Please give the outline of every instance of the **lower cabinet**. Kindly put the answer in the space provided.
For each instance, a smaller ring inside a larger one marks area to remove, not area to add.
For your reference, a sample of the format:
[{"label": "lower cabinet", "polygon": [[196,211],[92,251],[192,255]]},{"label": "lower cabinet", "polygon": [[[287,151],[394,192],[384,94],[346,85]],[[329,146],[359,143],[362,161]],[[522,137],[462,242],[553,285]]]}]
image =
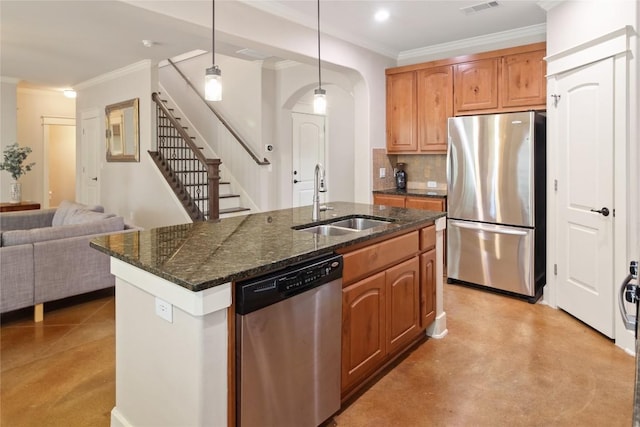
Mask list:
[{"label": "lower cabinet", "polygon": [[[342,397],[347,396],[379,369],[411,345],[435,318],[435,225],[422,228],[419,233],[413,232],[353,251],[344,253],[345,269],[342,312]],[[373,271],[367,277],[361,268],[365,260]],[[400,243],[411,251],[403,251],[398,247]]]},{"label": "lower cabinet", "polygon": [[348,389],[353,385],[362,380],[382,363],[386,354],[386,335],[385,272],[381,272],[357,282],[343,290],[342,369],[342,391]]}]

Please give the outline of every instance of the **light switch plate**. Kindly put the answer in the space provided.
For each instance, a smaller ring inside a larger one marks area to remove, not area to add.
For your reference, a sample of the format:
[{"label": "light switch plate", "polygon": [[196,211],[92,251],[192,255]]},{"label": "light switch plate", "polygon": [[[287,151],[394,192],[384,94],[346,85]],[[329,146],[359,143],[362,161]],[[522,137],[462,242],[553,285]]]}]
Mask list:
[{"label": "light switch plate", "polygon": [[386,176],[386,168],[379,168],[379,178],[385,178]]},{"label": "light switch plate", "polygon": [[437,182],[435,181],[427,181],[427,187],[430,188],[437,188]]},{"label": "light switch plate", "polygon": [[158,316],[170,323],[172,323],[173,308],[172,304],[169,303],[157,297],[155,299],[155,311]]}]

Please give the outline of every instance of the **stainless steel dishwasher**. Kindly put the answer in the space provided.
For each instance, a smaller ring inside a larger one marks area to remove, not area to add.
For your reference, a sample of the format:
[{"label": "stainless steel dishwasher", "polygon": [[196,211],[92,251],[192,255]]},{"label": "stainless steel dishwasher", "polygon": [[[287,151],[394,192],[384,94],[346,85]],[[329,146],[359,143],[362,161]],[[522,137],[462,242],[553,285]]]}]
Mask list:
[{"label": "stainless steel dishwasher", "polygon": [[287,269],[236,284],[236,305],[237,411],[237,425],[244,427],[306,427],[317,427],[340,409],[341,320],[342,256],[332,254],[292,266]]}]

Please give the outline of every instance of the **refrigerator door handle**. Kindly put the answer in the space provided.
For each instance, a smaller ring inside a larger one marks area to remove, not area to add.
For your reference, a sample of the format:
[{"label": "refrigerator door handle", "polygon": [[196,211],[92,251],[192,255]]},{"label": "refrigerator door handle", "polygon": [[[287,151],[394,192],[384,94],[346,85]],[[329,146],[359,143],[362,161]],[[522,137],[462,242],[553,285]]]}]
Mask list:
[{"label": "refrigerator door handle", "polygon": [[632,274],[629,274],[621,284],[619,296],[618,300],[619,308],[625,328],[629,330],[635,330],[637,321],[636,316],[630,315],[627,312],[624,302],[626,300],[633,303],[636,303],[635,290],[635,285],[630,285],[630,281],[634,278]]},{"label": "refrigerator door handle", "polygon": [[462,228],[492,232],[498,234],[506,234],[513,235],[526,236],[528,232],[519,230],[511,230],[504,228],[506,227],[501,225],[499,229],[498,226],[492,226],[483,224],[473,223],[459,222],[455,221],[455,226]]}]

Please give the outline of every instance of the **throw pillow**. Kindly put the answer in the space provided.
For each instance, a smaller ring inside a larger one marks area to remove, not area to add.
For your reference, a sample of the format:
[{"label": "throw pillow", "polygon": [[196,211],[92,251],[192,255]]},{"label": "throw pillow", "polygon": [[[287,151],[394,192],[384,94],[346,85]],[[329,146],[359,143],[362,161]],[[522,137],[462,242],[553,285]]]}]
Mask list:
[{"label": "throw pillow", "polygon": [[63,200],[57,208],[52,220],[52,226],[59,226],[65,224],[65,218],[71,213],[77,210],[89,210],[97,212],[104,212],[104,208],[99,205],[89,206],[65,200]]}]

